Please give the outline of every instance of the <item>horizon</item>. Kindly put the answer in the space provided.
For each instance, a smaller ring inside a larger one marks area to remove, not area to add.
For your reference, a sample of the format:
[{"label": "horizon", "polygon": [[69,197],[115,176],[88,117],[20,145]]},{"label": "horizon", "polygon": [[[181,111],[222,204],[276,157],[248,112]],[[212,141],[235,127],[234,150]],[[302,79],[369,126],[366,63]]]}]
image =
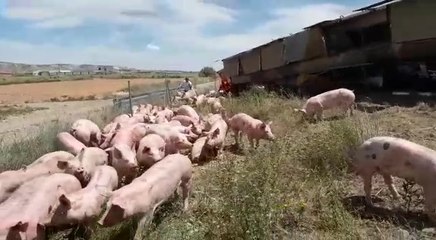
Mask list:
[{"label": "horizon", "polygon": [[209,66],[217,70],[223,69],[221,59],[269,42],[274,39],[301,31],[303,28],[321,21],[337,18],[341,15],[347,15],[357,8],[377,2],[373,0],[348,1],[344,0],[324,0],[294,1],[276,0],[268,3],[258,0],[241,1],[219,0],[183,0],[174,5],[174,0],[138,0],[127,2],[112,0],[104,1],[100,0],[65,2],[58,0],[48,0],[36,2],[29,2],[25,0],[6,0],[0,7],[0,24],[5,35],[0,37],[0,50],[3,54],[1,61],[8,62],[35,65],[66,64],[71,65],[107,65],[151,71],[155,70],[178,71],[199,71],[202,67]]}]

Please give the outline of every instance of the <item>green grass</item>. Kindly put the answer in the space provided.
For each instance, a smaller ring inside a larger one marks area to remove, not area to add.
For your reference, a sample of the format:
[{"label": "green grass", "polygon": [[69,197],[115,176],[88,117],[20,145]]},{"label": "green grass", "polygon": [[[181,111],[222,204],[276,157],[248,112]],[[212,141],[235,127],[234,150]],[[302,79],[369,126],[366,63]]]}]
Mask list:
[{"label": "green grass", "polygon": [[[362,183],[354,184],[357,177],[348,172],[346,152],[370,137],[388,133],[387,128],[394,123],[403,124],[394,117],[404,118],[404,112],[395,113],[385,112],[373,115],[361,112],[352,117],[320,122],[315,124],[301,121],[301,116],[291,109],[302,105],[302,100],[295,97],[285,99],[275,94],[258,91],[251,91],[238,98],[225,100],[224,106],[231,113],[244,112],[263,120],[273,120],[272,128],[278,139],[274,142],[263,141],[258,149],[250,150],[245,139],[243,147],[243,156],[226,151],[223,161],[214,161],[204,166],[195,168],[193,194],[190,200],[190,211],[186,213],[181,212],[181,199],[171,200],[159,208],[149,229],[147,239],[350,239],[399,239],[398,234],[400,227],[413,233],[420,230],[406,225],[396,226],[395,220],[387,221],[361,219],[346,207],[343,200],[351,195],[363,195]],[[28,163],[47,152],[55,150],[53,140],[56,133],[65,128],[62,123],[42,130],[41,134],[33,139],[21,141],[11,146],[3,146],[0,151],[3,160],[0,164],[0,169],[13,169]],[[102,228],[96,227],[90,239],[131,239],[135,231],[135,219],[111,228]],[[100,114],[106,118],[90,117],[102,126],[113,113]],[[228,145],[234,141],[229,131]],[[55,234],[50,239],[61,239],[60,234]]]}]

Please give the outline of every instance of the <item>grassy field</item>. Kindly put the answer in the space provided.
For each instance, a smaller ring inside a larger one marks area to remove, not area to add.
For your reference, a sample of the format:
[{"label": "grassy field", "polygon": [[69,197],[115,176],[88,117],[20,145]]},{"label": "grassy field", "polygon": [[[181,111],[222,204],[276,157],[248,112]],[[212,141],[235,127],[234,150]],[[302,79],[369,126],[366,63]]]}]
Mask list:
[{"label": "grassy field", "polygon": [[[433,122],[436,111],[424,104],[411,108],[391,107],[371,113],[359,111],[351,118],[335,118],[326,116],[328,120],[314,124],[302,121],[300,116],[291,110],[302,105],[302,99],[293,97],[286,99],[270,93],[252,91],[236,99],[228,99],[224,105],[231,113],[244,112],[260,119],[273,121],[272,129],[278,138],[276,142],[262,142],[258,149],[250,150],[246,139],[241,152],[232,148],[233,138],[229,135],[224,160],[214,161],[194,169],[194,189],[188,213],[181,213],[181,199],[171,200],[159,208],[149,229],[148,239],[352,239],[408,239],[426,236],[431,238],[426,219],[421,216],[422,204],[415,186],[406,188],[401,179],[394,180],[404,198],[395,204],[400,210],[392,210],[394,204],[379,176],[373,184],[373,196],[381,200],[376,201],[377,208],[366,208],[363,203],[363,185],[360,179],[348,171],[345,152],[361,143],[364,139],[378,135],[391,135],[405,138],[436,149],[435,133]],[[19,141],[11,146],[0,147],[1,160],[0,169],[14,169],[29,163],[43,154],[56,149],[53,143],[55,134],[65,128],[66,124],[57,123],[42,130],[40,136],[34,139]],[[132,239],[136,223],[131,221],[115,227],[104,229],[96,227],[90,239]],[[89,117],[100,125],[109,121],[115,113],[107,109],[102,113]],[[61,239],[61,234],[54,234],[50,239]]]},{"label": "grassy field", "polygon": [[198,73],[191,73],[177,74],[169,73],[165,74],[161,72],[151,72],[147,73],[132,73],[118,74],[96,75],[76,75],[54,76],[35,76],[31,75],[13,76],[6,76],[0,77],[0,85],[22,84],[29,83],[54,82],[66,81],[70,81],[87,80],[95,78],[116,79],[125,79],[148,78],[152,79],[171,78],[181,78],[188,77],[192,78],[198,76]]}]

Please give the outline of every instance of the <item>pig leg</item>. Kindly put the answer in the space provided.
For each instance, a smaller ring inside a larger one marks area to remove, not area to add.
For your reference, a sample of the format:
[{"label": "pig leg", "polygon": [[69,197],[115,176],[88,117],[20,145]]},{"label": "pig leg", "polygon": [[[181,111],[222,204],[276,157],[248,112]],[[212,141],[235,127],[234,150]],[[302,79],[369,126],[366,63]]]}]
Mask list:
[{"label": "pig leg", "polygon": [[239,134],[239,130],[233,129],[232,129],[234,133],[235,141],[235,143],[238,147],[239,145],[239,140],[238,142]]},{"label": "pig leg", "polygon": [[252,137],[248,137],[248,138],[251,148],[255,148],[254,145],[254,139]]},{"label": "pig leg", "polygon": [[436,202],[434,197],[433,195],[435,194],[430,194],[428,190],[429,189],[424,188],[424,212],[425,212],[432,223],[436,224],[436,219],[435,206],[435,202]]},{"label": "pig leg", "polygon": [[134,238],[134,240],[141,240],[145,239],[144,232],[146,228],[147,227],[149,226],[153,219],[154,211],[158,205],[156,205],[156,206],[142,217],[138,223],[137,229]]},{"label": "pig leg", "polygon": [[353,112],[354,108],[354,104],[351,104],[349,107],[350,112],[350,116],[353,116],[355,114]]},{"label": "pig leg", "polygon": [[183,211],[188,211],[189,207],[189,197],[191,193],[192,189],[192,178],[189,178],[189,180],[185,179],[182,179],[181,186],[182,190],[183,206]]},{"label": "pig leg", "polygon": [[400,196],[393,183],[393,180],[391,175],[386,174],[382,174],[385,183],[388,187],[390,192],[394,199],[399,199]]},{"label": "pig leg", "polygon": [[373,206],[373,203],[371,198],[372,182],[372,175],[364,175],[362,176],[364,183],[365,199],[367,204],[370,206]]},{"label": "pig leg", "polygon": [[259,146],[260,139],[255,139],[256,141],[256,148],[260,147]]}]

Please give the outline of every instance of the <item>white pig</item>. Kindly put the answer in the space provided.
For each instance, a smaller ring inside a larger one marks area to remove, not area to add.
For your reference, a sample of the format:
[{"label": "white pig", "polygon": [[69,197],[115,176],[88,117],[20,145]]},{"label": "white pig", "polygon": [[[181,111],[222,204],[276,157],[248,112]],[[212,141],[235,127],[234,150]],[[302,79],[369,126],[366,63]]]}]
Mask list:
[{"label": "white pig", "polygon": [[319,94],[308,99],[302,108],[303,109],[294,109],[295,112],[301,112],[308,117],[313,118],[315,114],[319,120],[323,120],[323,111],[328,109],[339,108],[347,113],[348,109],[350,110],[350,114],[353,115],[353,109],[355,98],[354,90],[350,90],[345,88],[340,88],[338,89],[332,90]]},{"label": "white pig", "polygon": [[379,136],[368,139],[355,150],[351,155],[351,165],[356,173],[361,176],[364,182],[364,188],[366,200],[368,204],[372,205],[371,195],[372,181],[372,176],[376,173],[381,174],[393,197],[398,199],[399,195],[393,183],[392,175],[394,176],[412,180],[423,187],[425,202],[425,211],[433,221],[436,221],[436,192],[433,185],[436,181],[436,151],[404,139],[384,136]]},{"label": "white pig", "polygon": [[145,226],[152,221],[155,209],[168,199],[177,189],[180,186],[182,190],[183,204],[184,211],[188,210],[189,206],[189,197],[192,185],[192,165],[189,158],[180,154],[173,154],[167,156],[163,159],[155,164],[139,177],[135,179],[132,183],[114,191],[107,204],[106,210],[102,217],[97,223],[105,227],[110,227],[136,215],[143,216],[138,225],[135,239],[140,239]]}]

